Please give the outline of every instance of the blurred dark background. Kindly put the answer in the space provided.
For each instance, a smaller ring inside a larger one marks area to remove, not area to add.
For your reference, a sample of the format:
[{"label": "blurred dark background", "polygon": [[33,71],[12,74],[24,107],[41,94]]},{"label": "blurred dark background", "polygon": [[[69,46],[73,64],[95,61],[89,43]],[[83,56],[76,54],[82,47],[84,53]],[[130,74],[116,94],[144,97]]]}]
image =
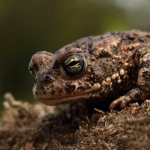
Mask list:
[{"label": "blurred dark background", "polygon": [[46,50],[54,52],[66,44],[85,36],[101,34],[112,31],[119,31],[133,29],[138,29],[150,31],[150,1],[148,0],[78,0],[27,0],[23,1],[17,0],[1,0],[0,3],[0,100],[3,101],[3,96],[5,92],[9,92],[13,93],[16,98],[20,98],[26,100],[31,100],[33,99],[31,90],[33,85],[33,81],[31,76],[28,71],[28,64],[31,57],[36,51]]}]

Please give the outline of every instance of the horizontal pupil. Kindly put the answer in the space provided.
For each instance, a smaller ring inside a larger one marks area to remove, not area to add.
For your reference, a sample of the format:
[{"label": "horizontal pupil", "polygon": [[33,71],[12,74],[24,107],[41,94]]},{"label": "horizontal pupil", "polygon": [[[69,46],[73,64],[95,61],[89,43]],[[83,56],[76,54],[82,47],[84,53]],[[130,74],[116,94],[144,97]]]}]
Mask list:
[{"label": "horizontal pupil", "polygon": [[74,61],[71,62],[67,65],[72,66],[73,66],[77,64],[78,63],[80,62]]}]

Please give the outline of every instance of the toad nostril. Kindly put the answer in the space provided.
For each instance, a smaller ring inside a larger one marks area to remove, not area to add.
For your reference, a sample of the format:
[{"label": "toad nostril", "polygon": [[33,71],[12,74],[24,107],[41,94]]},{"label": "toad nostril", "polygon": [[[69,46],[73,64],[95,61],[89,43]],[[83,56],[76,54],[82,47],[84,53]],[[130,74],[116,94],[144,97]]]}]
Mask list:
[{"label": "toad nostril", "polygon": [[34,63],[33,66],[34,71],[37,72],[39,68],[39,65],[36,63]]},{"label": "toad nostril", "polygon": [[51,75],[47,74],[46,74],[44,78],[44,81],[48,82],[52,82],[53,81]]},{"label": "toad nostril", "polygon": [[31,74],[35,77],[39,69],[39,66],[37,62],[31,61],[30,60],[29,66],[30,67],[28,67]]}]

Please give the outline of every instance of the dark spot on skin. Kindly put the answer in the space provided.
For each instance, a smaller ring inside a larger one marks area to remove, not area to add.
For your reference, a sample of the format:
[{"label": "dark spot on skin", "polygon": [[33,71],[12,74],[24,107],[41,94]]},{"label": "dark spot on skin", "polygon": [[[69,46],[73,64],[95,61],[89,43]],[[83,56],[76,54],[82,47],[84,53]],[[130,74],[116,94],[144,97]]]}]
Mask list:
[{"label": "dark spot on skin", "polygon": [[145,42],[145,38],[144,37],[140,37],[138,38],[140,42]]},{"label": "dark spot on skin", "polygon": [[93,45],[92,43],[89,43],[88,48],[91,49]]},{"label": "dark spot on skin", "polygon": [[62,93],[63,91],[61,88],[57,90],[59,93]]},{"label": "dark spot on skin", "polygon": [[55,95],[55,91],[53,89],[51,92],[51,95]]},{"label": "dark spot on skin", "polygon": [[43,95],[47,94],[46,93],[46,91],[43,91]]},{"label": "dark spot on skin", "polygon": [[35,94],[38,95],[38,91],[35,91]]},{"label": "dark spot on skin", "polygon": [[142,77],[143,75],[144,79],[150,81],[150,72],[146,71],[144,73],[143,71]]},{"label": "dark spot on skin", "polygon": [[110,57],[110,54],[106,51],[102,49],[102,50],[99,51],[99,57],[101,58],[105,58]]},{"label": "dark spot on skin", "polygon": [[54,63],[53,67],[51,68],[53,69],[57,69],[58,70],[59,69],[61,65],[59,61],[57,59]]},{"label": "dark spot on skin", "polygon": [[150,38],[150,34],[147,34],[146,37]]},{"label": "dark spot on skin", "polygon": [[75,85],[69,82],[68,81],[65,85],[65,90],[68,92],[73,92],[75,88]]},{"label": "dark spot on skin", "polygon": [[130,34],[128,35],[127,36],[128,39],[133,41],[134,39],[135,41],[135,36]]},{"label": "dark spot on skin", "polygon": [[140,64],[140,68],[146,67],[144,68],[146,68],[150,67],[150,60],[146,60],[148,61],[144,61]]},{"label": "dark spot on skin", "polygon": [[68,50],[70,50],[70,47],[65,47],[66,52]]}]

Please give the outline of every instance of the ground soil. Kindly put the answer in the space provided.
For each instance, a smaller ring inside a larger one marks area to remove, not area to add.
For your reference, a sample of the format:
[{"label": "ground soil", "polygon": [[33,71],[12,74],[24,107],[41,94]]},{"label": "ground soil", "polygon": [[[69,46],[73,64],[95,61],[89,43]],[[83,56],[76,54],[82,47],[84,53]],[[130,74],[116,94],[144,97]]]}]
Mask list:
[{"label": "ground soil", "polygon": [[105,103],[89,104],[81,103],[70,105],[64,105],[56,107],[51,107],[40,104],[35,104],[33,105],[26,102],[16,101],[10,94],[6,94],[4,104],[5,110],[1,118],[0,125],[0,150],[67,150],[107,150],[150,150],[150,100],[145,100],[145,102],[141,104],[135,103],[129,105],[126,109],[122,110],[116,110],[110,113],[107,109],[107,104],[104,108],[98,107]]}]

